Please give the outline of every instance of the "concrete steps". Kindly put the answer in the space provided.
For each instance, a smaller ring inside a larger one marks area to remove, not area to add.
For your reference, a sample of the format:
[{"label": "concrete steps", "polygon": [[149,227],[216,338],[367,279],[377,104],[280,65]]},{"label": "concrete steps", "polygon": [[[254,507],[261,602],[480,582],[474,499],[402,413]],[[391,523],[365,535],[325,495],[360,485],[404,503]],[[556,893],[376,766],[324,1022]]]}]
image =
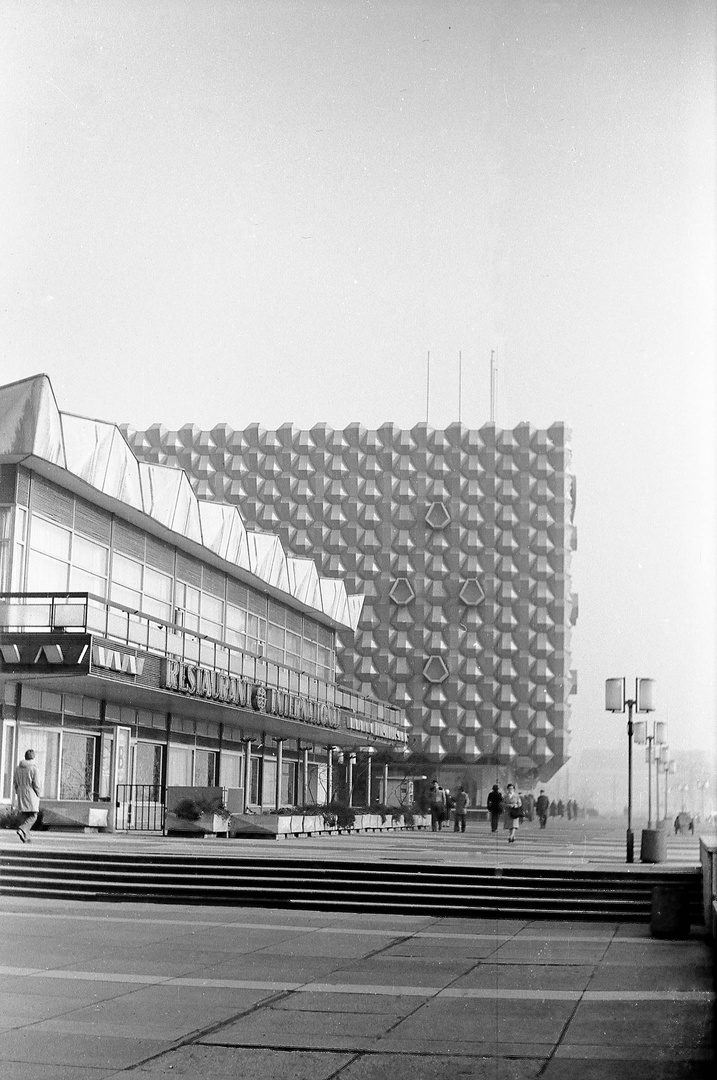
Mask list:
[{"label": "concrete steps", "polygon": [[701,873],[693,869],[564,869],[433,866],[422,863],[331,861],[318,859],[172,854],[141,854],[24,850],[0,852],[0,895],[129,902],[288,907],[323,910],[470,917],[499,917],[650,921],[652,888],[660,883],[688,887],[693,924],[702,922]]}]

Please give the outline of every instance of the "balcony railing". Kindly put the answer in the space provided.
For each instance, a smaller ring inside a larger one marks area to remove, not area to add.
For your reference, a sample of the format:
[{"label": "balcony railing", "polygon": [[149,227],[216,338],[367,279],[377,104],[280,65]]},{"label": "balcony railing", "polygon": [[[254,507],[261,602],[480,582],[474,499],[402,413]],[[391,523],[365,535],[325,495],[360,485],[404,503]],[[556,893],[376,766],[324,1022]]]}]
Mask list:
[{"label": "balcony railing", "polygon": [[77,592],[29,593],[0,593],[0,632],[68,633],[90,633],[145,652],[178,659],[190,664],[198,664],[347,710],[364,719],[388,724],[401,730],[405,728],[403,714],[399,709],[340,687],[317,677],[255,655],[199,632],[191,632],[179,625],[88,593]]}]

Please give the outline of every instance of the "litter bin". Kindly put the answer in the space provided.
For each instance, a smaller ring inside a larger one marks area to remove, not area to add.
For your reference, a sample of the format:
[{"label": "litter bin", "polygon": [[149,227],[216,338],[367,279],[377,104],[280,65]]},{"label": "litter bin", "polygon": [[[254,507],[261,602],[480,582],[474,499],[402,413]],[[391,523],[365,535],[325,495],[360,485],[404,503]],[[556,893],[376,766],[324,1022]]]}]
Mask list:
[{"label": "litter bin", "polygon": [[691,927],[689,890],[684,886],[668,884],[654,886],[652,892],[651,919],[651,936],[677,939],[689,938]]},{"label": "litter bin", "polygon": [[654,829],[643,829],[642,831],[640,860],[644,863],[659,863],[665,861],[667,853],[666,833],[662,830]]}]

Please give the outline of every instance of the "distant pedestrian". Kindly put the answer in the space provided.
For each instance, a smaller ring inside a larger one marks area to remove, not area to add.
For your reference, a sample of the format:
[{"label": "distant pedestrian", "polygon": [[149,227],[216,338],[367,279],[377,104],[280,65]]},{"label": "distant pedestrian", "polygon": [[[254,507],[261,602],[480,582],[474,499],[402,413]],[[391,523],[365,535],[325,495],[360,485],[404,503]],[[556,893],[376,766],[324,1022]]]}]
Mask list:
[{"label": "distant pedestrian", "polygon": [[429,804],[431,816],[431,826],[433,832],[441,830],[445,812],[445,793],[443,788],[439,786],[435,779],[430,785],[429,794]]},{"label": "distant pedestrian", "polygon": [[40,807],[41,789],[37,767],[34,762],[35,754],[34,749],[28,749],[25,753],[24,759],[17,766],[14,772],[13,786],[20,819],[17,834],[22,842],[26,843],[30,841],[29,832],[37,819]]},{"label": "distant pedestrian", "polygon": [[491,827],[492,833],[497,831],[500,818],[503,811],[503,796],[498,785],[496,783],[488,795],[486,804],[490,815]]},{"label": "distant pedestrian", "polygon": [[523,812],[521,797],[516,790],[513,784],[508,784],[504,801],[504,829],[509,830],[508,842],[511,843],[515,841],[516,835]]},{"label": "distant pedestrian", "polygon": [[553,817],[557,816],[558,812],[557,804],[553,799],[550,804],[549,811],[549,817]]},{"label": "distant pedestrian", "polygon": [[568,821],[572,820],[573,814],[572,801],[568,799],[566,806],[566,811]]},{"label": "distant pedestrian", "polygon": [[454,832],[465,832],[466,826],[466,813],[469,801],[469,797],[462,784],[455,798],[454,813]]},{"label": "distant pedestrian", "polygon": [[531,792],[526,794],[521,793],[521,798],[523,803],[524,815],[524,820],[532,822],[534,814],[534,807],[535,799]]},{"label": "distant pedestrian", "polygon": [[542,788],[536,802],[536,811],[540,824],[540,828],[543,829],[546,827],[549,809],[549,799]]},{"label": "distant pedestrian", "polygon": [[564,802],[560,799],[557,804],[557,813],[558,817],[564,817],[565,809]]}]

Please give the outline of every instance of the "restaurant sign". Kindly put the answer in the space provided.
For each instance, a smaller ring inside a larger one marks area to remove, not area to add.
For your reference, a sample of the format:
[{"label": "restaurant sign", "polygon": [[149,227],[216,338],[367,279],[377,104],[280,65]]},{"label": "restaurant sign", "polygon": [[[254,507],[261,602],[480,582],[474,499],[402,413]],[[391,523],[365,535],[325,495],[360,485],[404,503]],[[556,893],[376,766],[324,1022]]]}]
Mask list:
[{"label": "restaurant sign", "polygon": [[305,722],[325,727],[338,728],[340,724],[340,711],[331,705],[260,684],[216,670],[167,658],[162,664],[161,679],[163,688],[190,696],[240,708],[251,708],[255,711],[268,715]]}]

